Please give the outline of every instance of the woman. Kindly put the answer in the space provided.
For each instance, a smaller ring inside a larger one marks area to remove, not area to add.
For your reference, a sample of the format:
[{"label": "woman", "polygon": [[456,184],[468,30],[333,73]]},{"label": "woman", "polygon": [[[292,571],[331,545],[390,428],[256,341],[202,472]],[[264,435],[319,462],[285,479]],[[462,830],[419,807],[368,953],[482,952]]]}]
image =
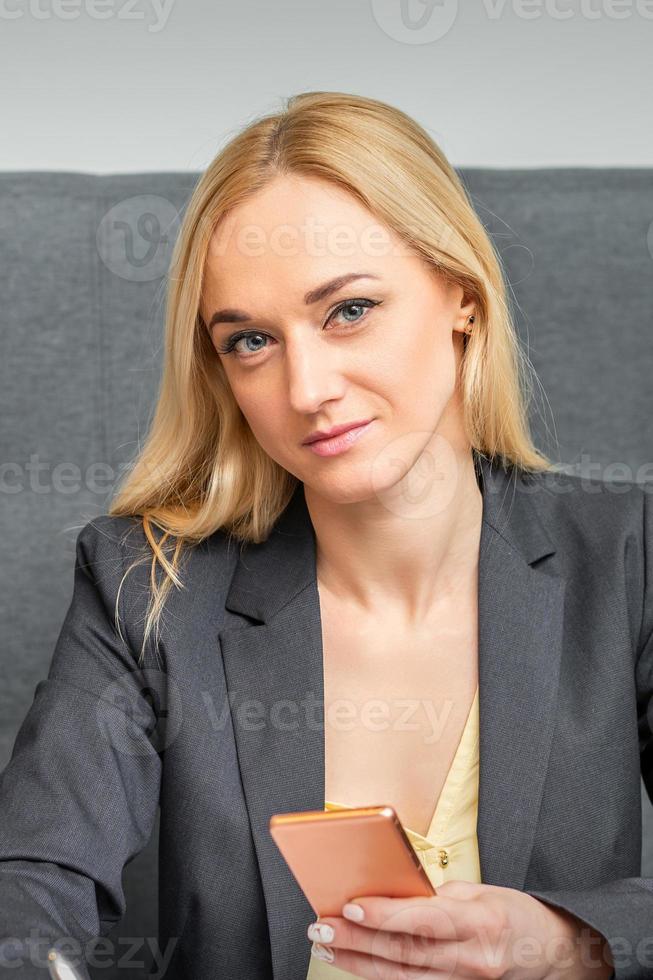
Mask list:
[{"label": "woman", "polygon": [[[37,924],[51,941],[65,934],[82,944],[108,932],[125,911],[120,872],[149,839],[160,801],[160,976],[294,980],[352,977],[638,978],[651,975],[643,944],[653,923],[653,881],[640,878],[640,762],[652,798],[653,613],[652,512],[641,485],[592,483],[557,472],[528,436],[524,367],[496,254],[455,172],[424,130],[396,108],[363,97],[319,92],[294,96],[284,112],[254,122],[228,144],[204,173],[188,205],[172,261],[162,384],[151,432],[109,512],[79,532],[73,597],[46,680],[40,683],[0,786],[0,904],[14,959],[32,955],[25,924]],[[316,918],[268,833],[272,813],[381,803],[394,805],[438,891],[432,899],[359,898],[341,917]]]}]

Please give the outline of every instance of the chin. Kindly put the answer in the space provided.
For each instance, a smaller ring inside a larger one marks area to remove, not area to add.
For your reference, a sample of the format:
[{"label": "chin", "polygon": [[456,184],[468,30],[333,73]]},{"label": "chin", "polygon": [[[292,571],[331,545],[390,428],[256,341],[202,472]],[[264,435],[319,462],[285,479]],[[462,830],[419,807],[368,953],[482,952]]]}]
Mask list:
[{"label": "chin", "polygon": [[368,476],[354,471],[326,477],[320,476],[315,473],[308,473],[302,478],[305,486],[324,499],[332,503],[349,504],[359,503],[374,499],[375,491]]}]

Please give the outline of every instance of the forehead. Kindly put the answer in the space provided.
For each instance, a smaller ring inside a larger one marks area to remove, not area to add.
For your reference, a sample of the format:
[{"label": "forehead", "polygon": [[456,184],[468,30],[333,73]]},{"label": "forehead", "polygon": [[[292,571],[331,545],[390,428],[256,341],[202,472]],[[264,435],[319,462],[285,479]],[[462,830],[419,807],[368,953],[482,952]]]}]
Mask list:
[{"label": "forehead", "polygon": [[385,224],[347,190],[320,179],[292,176],[277,177],[257,193],[234,208],[219,221],[212,234],[207,255],[205,277],[207,288],[214,293],[246,286],[250,289],[274,282],[281,288],[304,291],[313,284],[359,268],[384,278],[398,273],[401,260],[415,259],[415,253]]}]

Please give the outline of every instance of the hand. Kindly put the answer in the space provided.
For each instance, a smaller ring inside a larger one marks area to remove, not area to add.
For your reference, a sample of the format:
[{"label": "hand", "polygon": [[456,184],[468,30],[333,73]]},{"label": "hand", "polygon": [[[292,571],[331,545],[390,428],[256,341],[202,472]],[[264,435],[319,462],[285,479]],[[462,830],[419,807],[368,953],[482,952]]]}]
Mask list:
[{"label": "hand", "polygon": [[[578,918],[515,889],[460,881],[450,881],[438,887],[436,896],[403,899],[372,896],[352,899],[343,909],[343,917],[326,916],[308,928],[308,938],[314,941],[313,951],[328,948],[335,958],[326,957],[338,968],[369,980],[430,980],[437,977],[449,980],[495,979],[514,980],[609,980],[614,970],[606,938]],[[360,906],[365,914],[361,923],[344,916],[352,904]],[[324,926],[331,926],[334,935],[325,932]]]}]

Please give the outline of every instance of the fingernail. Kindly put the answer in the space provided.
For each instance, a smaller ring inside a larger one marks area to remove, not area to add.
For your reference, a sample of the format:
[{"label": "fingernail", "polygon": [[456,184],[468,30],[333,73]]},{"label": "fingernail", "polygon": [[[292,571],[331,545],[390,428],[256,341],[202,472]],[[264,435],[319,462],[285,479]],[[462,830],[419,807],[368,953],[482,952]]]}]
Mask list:
[{"label": "fingernail", "polygon": [[333,950],[318,943],[314,943],[311,948],[312,955],[321,960],[331,963],[334,961],[334,954]]},{"label": "fingernail", "polygon": [[335,933],[333,927],[326,923],[315,922],[309,925],[308,930],[307,929],[309,939],[328,943],[333,941]]},{"label": "fingernail", "polygon": [[360,922],[364,920],[364,911],[362,907],[353,903],[348,903],[343,906],[342,912],[344,917],[356,922]]}]

